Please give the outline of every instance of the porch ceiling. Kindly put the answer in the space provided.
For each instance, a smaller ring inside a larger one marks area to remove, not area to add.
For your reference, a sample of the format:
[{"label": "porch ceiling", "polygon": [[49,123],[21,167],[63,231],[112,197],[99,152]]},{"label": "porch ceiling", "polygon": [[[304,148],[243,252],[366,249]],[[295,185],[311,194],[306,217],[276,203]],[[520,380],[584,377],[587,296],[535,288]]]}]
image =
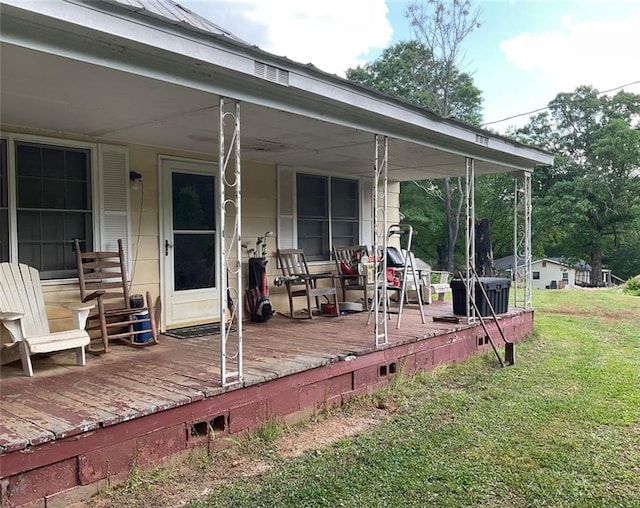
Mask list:
[{"label": "porch ceiling", "polygon": [[[2,43],[0,120],[5,127],[35,128],[58,133],[66,133],[119,142],[148,145],[212,155],[217,154],[218,128],[218,96],[203,90],[15,45]],[[369,131],[337,123],[243,101],[241,105],[241,143],[243,160],[333,171],[354,175],[371,173],[374,159],[373,128]],[[465,175],[465,156],[409,141],[408,139],[391,138],[389,143],[389,178],[397,181]],[[512,171],[506,158],[501,165],[476,159],[476,174]]]}]

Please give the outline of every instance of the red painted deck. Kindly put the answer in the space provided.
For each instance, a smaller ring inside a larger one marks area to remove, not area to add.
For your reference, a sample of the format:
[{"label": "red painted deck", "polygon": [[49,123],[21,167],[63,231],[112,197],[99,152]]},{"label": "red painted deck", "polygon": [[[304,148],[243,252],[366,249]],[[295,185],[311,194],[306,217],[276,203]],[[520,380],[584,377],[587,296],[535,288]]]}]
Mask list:
[{"label": "red painted deck", "polygon": [[[163,336],[159,345],[141,350],[115,345],[109,355],[89,356],[85,367],[76,366],[73,352],[34,359],[34,378],[25,377],[19,362],[1,368],[0,421],[0,482],[3,505],[15,505],[47,499],[47,507],[69,503],[68,491],[128,472],[134,459],[141,466],[193,446],[207,444],[221,436],[238,435],[270,419],[310,412],[328,404],[337,404],[351,396],[369,392],[385,385],[389,377],[402,369],[411,372],[461,360],[489,348],[481,326],[432,321],[432,316],[451,315],[451,302],[437,302],[425,308],[427,324],[422,324],[416,306],[405,308],[400,331],[395,328],[395,315],[389,323],[389,345],[375,349],[372,325],[366,326],[367,313],[295,321],[279,316],[264,324],[247,323],[244,328],[244,384],[222,389],[219,376],[219,335],[180,340]],[[507,337],[517,341],[533,330],[533,313],[512,309],[500,318]]]}]

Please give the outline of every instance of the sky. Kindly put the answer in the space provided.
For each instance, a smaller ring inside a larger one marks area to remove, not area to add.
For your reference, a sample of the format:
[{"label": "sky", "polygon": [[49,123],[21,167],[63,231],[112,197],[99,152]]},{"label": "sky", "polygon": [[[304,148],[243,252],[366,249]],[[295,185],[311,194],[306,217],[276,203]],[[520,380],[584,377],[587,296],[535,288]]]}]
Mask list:
[{"label": "sky", "polygon": [[[559,92],[571,92],[579,85],[591,85],[603,92],[625,85],[624,90],[640,94],[640,0],[479,0],[481,26],[466,39],[461,69],[472,74],[476,86],[483,92],[484,123],[502,133],[507,127],[524,125],[531,115],[525,115],[502,122],[496,121],[545,107]],[[344,77],[346,69],[377,59],[385,47],[413,38],[404,12],[410,2],[402,0],[178,0],[180,4],[261,49],[305,64],[310,63],[323,70]]]}]

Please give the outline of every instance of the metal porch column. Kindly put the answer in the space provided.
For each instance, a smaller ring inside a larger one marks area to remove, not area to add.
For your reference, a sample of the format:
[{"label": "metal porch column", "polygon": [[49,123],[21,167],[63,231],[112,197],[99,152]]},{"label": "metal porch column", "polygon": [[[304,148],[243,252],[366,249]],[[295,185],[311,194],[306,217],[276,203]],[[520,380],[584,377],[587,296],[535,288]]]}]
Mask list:
[{"label": "metal porch column", "polygon": [[[476,265],[475,254],[475,161],[471,158],[466,158],[465,202],[466,204],[465,250],[466,266],[466,271],[463,275],[466,279],[466,286],[468,289],[471,301],[475,301],[475,282],[473,278],[473,271]],[[466,311],[467,323],[475,322],[476,317],[475,310],[468,297],[466,300]]]},{"label": "metal porch column", "polygon": [[[387,258],[386,254],[388,243],[387,231],[388,181],[388,137],[375,134],[375,141],[373,201],[373,241],[374,271],[376,279],[374,286],[374,297],[372,309],[374,317],[374,330],[375,348],[388,343],[388,329],[387,310],[388,303],[386,278]],[[380,252],[382,252],[381,260],[377,258]]]},{"label": "metal porch column", "polygon": [[532,261],[531,236],[532,205],[531,200],[531,173],[525,172],[514,178],[515,185],[514,194],[514,254],[513,271],[514,299],[515,305],[529,310],[533,308],[532,297],[532,274],[531,265]]},{"label": "metal porch column", "polygon": [[[242,302],[241,225],[241,178],[240,123],[240,103],[236,100],[227,100],[220,96],[219,110],[219,215],[221,233],[218,242],[218,250],[220,262],[219,292],[221,347],[221,384],[225,386],[242,382],[243,378],[242,361],[242,330],[243,308]],[[227,210],[233,221],[231,231],[227,231]],[[230,286],[229,277],[235,278],[235,287]],[[231,134],[226,145],[225,129]],[[234,349],[230,354],[227,349]],[[229,163],[233,155],[234,161]]]}]

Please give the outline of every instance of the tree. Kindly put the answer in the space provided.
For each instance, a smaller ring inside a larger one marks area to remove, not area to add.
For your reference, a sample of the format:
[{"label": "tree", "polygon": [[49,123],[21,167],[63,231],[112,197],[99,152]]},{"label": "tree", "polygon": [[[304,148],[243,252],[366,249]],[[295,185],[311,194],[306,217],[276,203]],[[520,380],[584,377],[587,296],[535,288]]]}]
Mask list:
[{"label": "tree", "polygon": [[[415,1],[408,8],[405,14],[409,20],[416,40],[400,43],[385,50],[379,59],[370,64],[346,71],[348,78],[430,109],[444,118],[455,117],[473,124],[478,124],[481,119],[482,96],[469,74],[460,71],[458,66],[464,39],[478,26],[479,10],[472,10],[470,0],[454,0],[452,4],[441,0],[431,0],[426,4]],[[429,259],[438,259],[438,264],[452,271],[455,263],[455,252],[464,200],[464,189],[460,178],[453,180],[446,178],[440,181],[407,182],[402,184],[401,199],[401,209],[407,221],[416,224],[433,209],[420,209],[420,201],[425,206],[440,202],[444,209],[445,232],[439,229],[439,237],[446,236],[446,246],[437,248],[438,255]],[[418,243],[423,246],[427,235],[418,235]],[[443,248],[447,256],[442,257]]]},{"label": "tree", "polygon": [[[426,47],[430,58],[436,62],[432,78],[428,83],[437,105],[437,112],[444,118],[451,117],[456,109],[455,103],[456,76],[462,64],[462,48],[464,40],[479,26],[480,10],[472,7],[470,0],[454,0],[450,2],[443,0],[428,0],[427,2],[415,0],[408,7],[405,14],[410,23],[413,34],[417,41]],[[453,271],[455,262],[455,251],[465,195],[460,177],[453,182],[450,178],[445,178],[442,185],[442,196],[444,201],[447,238],[447,270]],[[479,124],[480,114],[477,119]]]},{"label": "tree", "polygon": [[620,91],[614,96],[600,95],[594,87],[580,86],[572,93],[560,93],[549,105],[549,111],[538,115],[517,132],[526,139],[556,154],[554,167],[535,172],[533,189],[536,223],[545,233],[544,241],[548,248],[561,248],[566,256],[591,259],[591,283],[602,283],[602,265],[604,253],[610,253],[612,260],[617,250],[627,248],[631,241],[637,245],[637,226],[640,222],[640,95]]}]

